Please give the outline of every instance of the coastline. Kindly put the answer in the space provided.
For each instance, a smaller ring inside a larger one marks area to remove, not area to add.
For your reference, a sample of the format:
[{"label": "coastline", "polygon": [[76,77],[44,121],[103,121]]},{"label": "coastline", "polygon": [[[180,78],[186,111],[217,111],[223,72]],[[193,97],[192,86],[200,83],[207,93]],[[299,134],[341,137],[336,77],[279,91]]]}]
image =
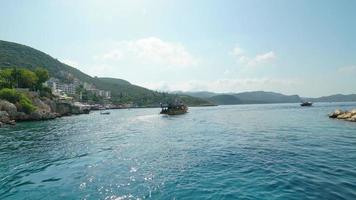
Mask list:
[{"label": "coastline", "polygon": [[7,125],[16,125],[16,122],[31,121],[42,121],[49,120],[65,116],[77,115],[82,114],[88,114],[90,110],[89,111],[87,107],[75,105],[75,103],[70,102],[66,102],[57,100],[34,98],[33,101],[35,106],[37,107],[36,110],[30,113],[20,112],[16,106],[16,105],[5,100],[0,99],[0,127]]},{"label": "coastline", "polygon": [[[99,105],[97,104],[93,105],[83,104],[80,102],[74,102],[56,99],[41,98],[37,96],[32,98],[34,104],[37,108],[34,112],[28,113],[20,112],[16,106],[16,105],[0,98],[0,127],[3,127],[7,125],[14,126],[17,122],[32,121],[43,121],[50,120],[62,117],[75,115],[88,114],[92,111],[118,109],[131,109],[154,108],[160,108],[160,106],[122,106],[107,104],[109,105]],[[189,107],[208,107],[217,106],[219,105],[207,104],[202,105],[193,105]]]}]

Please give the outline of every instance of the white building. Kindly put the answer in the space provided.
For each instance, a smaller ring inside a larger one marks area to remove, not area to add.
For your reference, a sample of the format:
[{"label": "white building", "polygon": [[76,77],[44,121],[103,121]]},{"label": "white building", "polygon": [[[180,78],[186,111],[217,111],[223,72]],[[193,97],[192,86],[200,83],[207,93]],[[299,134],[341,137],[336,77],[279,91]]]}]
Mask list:
[{"label": "white building", "polygon": [[51,78],[47,81],[46,81],[44,85],[45,85],[50,88],[51,88],[53,94],[58,95],[62,94],[63,93],[73,95],[75,94],[77,86],[75,85],[78,85],[73,83],[67,84],[60,83],[59,79],[55,78]]},{"label": "white building", "polygon": [[110,99],[111,97],[111,92],[109,91],[104,90],[92,89],[87,90],[98,96],[100,96],[106,99]]},{"label": "white building", "polygon": [[76,93],[76,89],[80,86],[78,85],[82,84],[84,89],[98,96],[100,96],[106,99],[110,99],[111,97],[111,91],[101,90],[95,89],[95,85],[85,82],[82,83],[77,79],[74,80],[73,83],[67,84],[62,83],[58,80],[60,79],[54,78],[53,77],[44,83],[45,86],[51,88],[53,94],[58,95],[75,95]]}]

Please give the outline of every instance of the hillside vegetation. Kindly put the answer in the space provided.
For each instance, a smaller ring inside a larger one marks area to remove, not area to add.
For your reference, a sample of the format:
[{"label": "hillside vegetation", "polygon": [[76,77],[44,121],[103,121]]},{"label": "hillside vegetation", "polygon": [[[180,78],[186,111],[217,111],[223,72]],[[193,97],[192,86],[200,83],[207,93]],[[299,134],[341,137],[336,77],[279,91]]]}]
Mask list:
[{"label": "hillside vegetation", "polygon": [[272,92],[259,91],[255,91],[253,92],[246,92],[234,94],[235,97],[239,98],[242,102],[243,103],[247,104],[254,103],[296,103],[301,101],[300,97],[297,95],[286,95],[278,93]]},{"label": "hillside vegetation", "polygon": [[184,102],[190,106],[208,105],[211,104],[209,101],[187,95],[177,95],[153,91],[139,86],[134,85],[125,80],[112,78],[102,78],[92,77],[71,66],[65,64],[47,54],[33,48],[19,44],[0,40],[0,69],[13,67],[26,68],[33,71],[39,67],[47,69],[51,77],[55,77],[64,82],[69,82],[69,83],[75,79],[92,84],[98,89],[111,91],[112,97],[112,101],[115,103],[133,103],[139,106],[158,106],[160,102],[165,102],[174,100],[176,98],[181,98]]},{"label": "hillside vegetation", "polygon": [[306,100],[316,102],[352,102],[356,101],[356,94],[342,95],[344,94],[337,94],[335,95],[325,96],[317,98],[305,98]]},{"label": "hillside vegetation", "polygon": [[209,100],[216,104],[221,105],[228,105],[241,104],[241,100],[238,98],[232,95],[223,94],[221,95],[216,95],[209,98]]},{"label": "hillside vegetation", "polygon": [[278,93],[272,92],[258,91],[254,91],[252,92],[232,93],[228,93],[224,94],[224,93],[201,92],[188,92],[186,93],[180,92],[180,94],[188,94],[195,97],[198,97],[209,100],[218,105],[222,105],[243,104],[255,104],[278,103],[297,103],[301,101],[301,98],[297,95],[286,95]]}]

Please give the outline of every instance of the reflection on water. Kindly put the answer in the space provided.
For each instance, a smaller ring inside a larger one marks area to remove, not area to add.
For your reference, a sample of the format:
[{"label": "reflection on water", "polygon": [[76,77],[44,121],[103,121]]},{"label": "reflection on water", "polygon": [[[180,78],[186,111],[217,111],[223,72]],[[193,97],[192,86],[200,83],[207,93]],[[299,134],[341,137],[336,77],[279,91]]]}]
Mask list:
[{"label": "reflection on water", "polygon": [[192,199],[350,199],[356,199],[356,124],[328,119],[326,115],[337,107],[346,108],[356,107],[356,104],[331,104],[327,103],[308,108],[302,108],[295,104],[253,105],[227,106],[200,108],[191,108],[188,114],[173,117],[159,115],[157,109],[112,110],[110,115],[101,115],[97,112],[86,115],[67,117],[50,121],[19,123],[16,127],[0,129],[0,199],[183,199],[188,197]]}]

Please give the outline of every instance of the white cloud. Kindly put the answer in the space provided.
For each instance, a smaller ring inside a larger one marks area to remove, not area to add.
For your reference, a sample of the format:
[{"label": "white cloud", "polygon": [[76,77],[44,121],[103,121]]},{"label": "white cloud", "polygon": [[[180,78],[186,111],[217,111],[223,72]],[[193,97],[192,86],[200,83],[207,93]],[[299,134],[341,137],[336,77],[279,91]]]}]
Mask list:
[{"label": "white cloud", "polygon": [[195,60],[193,58],[181,44],[163,41],[161,39],[153,37],[148,37],[150,38],[145,38],[134,41],[128,42],[128,46],[131,51],[135,52],[138,57],[145,60],[160,64],[168,64],[182,66],[187,66],[195,64]]},{"label": "white cloud", "polygon": [[239,47],[235,47],[232,51],[231,54],[235,56],[239,56],[238,57],[243,55],[244,54],[244,50]]},{"label": "white cloud", "polygon": [[262,54],[256,55],[256,57],[252,60],[255,62],[259,63],[263,63],[267,62],[272,61],[277,58],[276,57],[276,56],[274,52],[272,51]]},{"label": "white cloud", "polygon": [[113,49],[115,50],[112,50],[104,54],[98,56],[94,56],[94,59],[99,60],[111,60],[118,61],[122,59],[123,58],[123,54],[121,50],[117,49]]},{"label": "white cloud", "polygon": [[117,69],[115,66],[106,64],[85,64],[85,65],[73,60],[69,59],[60,59],[61,62],[78,69],[85,73],[86,73],[92,76],[102,76],[102,77],[106,76],[110,76],[110,74],[115,74],[117,70]]},{"label": "white cloud", "polygon": [[118,42],[115,48],[102,55],[96,56],[93,58],[99,58],[103,60],[109,60],[107,61],[130,59],[134,62],[140,61],[141,63],[150,64],[167,65],[167,67],[171,66],[180,67],[185,67],[194,65],[197,63],[197,59],[192,56],[186,49],[182,44],[173,42],[165,41],[155,37],[148,37],[140,39],[129,41],[124,41]]},{"label": "white cloud", "polygon": [[242,64],[246,66],[250,66],[251,67],[266,64],[268,64],[274,61],[277,57],[274,51],[270,51],[265,53],[258,54],[253,57],[250,57],[246,55],[244,50],[241,48],[237,46],[229,53],[235,57],[236,57],[237,61]]},{"label": "white cloud", "polygon": [[301,80],[291,79],[284,79],[262,78],[241,78],[237,79],[219,79],[212,81],[204,81],[194,80],[186,81],[171,83],[164,82],[146,83],[141,84],[146,87],[154,90],[165,91],[203,91],[226,92],[236,92],[256,90],[260,90],[281,91],[288,87],[292,88],[296,86],[301,84]]}]

